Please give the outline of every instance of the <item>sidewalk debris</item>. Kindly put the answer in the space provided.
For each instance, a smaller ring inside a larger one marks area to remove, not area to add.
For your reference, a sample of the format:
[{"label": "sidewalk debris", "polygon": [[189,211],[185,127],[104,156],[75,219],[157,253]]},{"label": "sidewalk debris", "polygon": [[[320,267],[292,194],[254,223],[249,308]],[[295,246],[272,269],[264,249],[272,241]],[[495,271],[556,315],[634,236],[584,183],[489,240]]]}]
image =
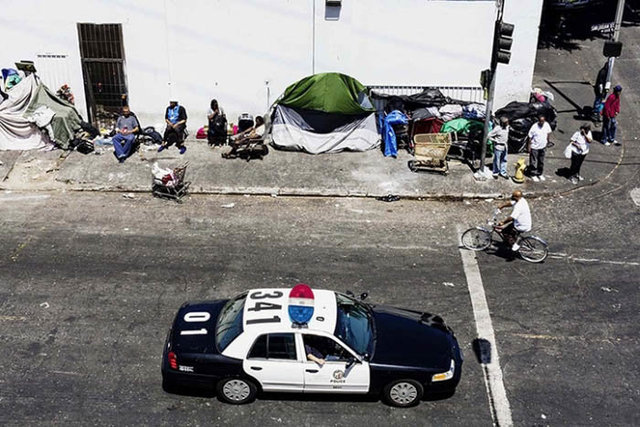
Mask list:
[{"label": "sidewalk debris", "polygon": [[132,193],[126,193],[122,195],[124,196],[123,197],[127,199],[135,199],[135,195]]},{"label": "sidewalk debris", "polygon": [[235,205],[235,203],[231,203],[227,204],[221,205],[222,208],[233,208]]},{"label": "sidewalk debris", "polygon": [[618,292],[618,290],[614,288],[606,287],[601,287],[600,289],[601,291],[609,293],[614,292]]},{"label": "sidewalk debris", "polygon": [[376,200],[387,202],[392,202],[399,201],[400,199],[400,197],[396,195],[388,194],[389,195],[378,197],[376,197]]},{"label": "sidewalk debris", "polygon": [[447,287],[455,287],[455,284],[454,284],[450,282],[443,282],[443,285]]},{"label": "sidewalk debris", "polygon": [[50,306],[48,302],[44,302],[39,305],[39,306],[45,309],[48,309]]}]

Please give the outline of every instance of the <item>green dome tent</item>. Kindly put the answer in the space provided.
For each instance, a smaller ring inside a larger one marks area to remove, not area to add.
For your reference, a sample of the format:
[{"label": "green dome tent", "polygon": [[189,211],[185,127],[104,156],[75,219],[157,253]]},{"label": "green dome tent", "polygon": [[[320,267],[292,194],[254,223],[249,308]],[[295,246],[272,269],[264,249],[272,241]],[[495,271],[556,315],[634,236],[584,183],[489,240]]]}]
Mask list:
[{"label": "green dome tent", "polygon": [[365,151],[379,146],[380,141],[375,122],[375,110],[368,96],[366,87],[352,77],[337,73],[323,73],[306,77],[289,86],[276,103],[273,115],[272,137],[274,145],[280,148],[305,151],[314,154],[347,150],[354,151]]}]

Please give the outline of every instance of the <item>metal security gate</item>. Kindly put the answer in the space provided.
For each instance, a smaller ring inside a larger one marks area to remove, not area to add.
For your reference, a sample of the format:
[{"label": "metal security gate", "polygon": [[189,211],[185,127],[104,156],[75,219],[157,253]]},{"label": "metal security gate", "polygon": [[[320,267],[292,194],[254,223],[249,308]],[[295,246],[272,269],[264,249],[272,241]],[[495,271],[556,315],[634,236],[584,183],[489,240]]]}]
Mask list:
[{"label": "metal security gate", "polygon": [[122,106],[127,104],[128,93],[126,80],[125,59],[121,24],[100,24],[78,23],[78,32],[88,114],[91,121],[100,128],[111,129]]}]

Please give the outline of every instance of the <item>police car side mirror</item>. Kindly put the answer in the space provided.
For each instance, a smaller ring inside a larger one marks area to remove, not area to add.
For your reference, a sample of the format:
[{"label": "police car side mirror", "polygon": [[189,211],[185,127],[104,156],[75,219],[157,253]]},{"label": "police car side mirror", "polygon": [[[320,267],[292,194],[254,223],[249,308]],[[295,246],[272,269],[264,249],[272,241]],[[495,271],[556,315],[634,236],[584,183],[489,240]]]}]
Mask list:
[{"label": "police car side mirror", "polygon": [[365,293],[360,294],[360,300],[363,301],[368,297],[368,293],[367,292],[363,292]]},{"label": "police car side mirror", "polygon": [[353,367],[356,363],[360,363],[360,361],[354,357],[350,357],[347,361],[346,368],[345,370],[348,370]]}]

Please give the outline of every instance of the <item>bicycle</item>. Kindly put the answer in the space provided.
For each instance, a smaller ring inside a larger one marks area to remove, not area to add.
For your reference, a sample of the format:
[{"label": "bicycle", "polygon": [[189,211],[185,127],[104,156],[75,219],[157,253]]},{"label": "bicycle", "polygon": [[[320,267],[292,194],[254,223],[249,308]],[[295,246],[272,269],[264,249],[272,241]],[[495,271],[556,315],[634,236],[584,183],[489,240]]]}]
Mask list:
[{"label": "bicycle", "polygon": [[[502,243],[506,244],[508,241],[503,232],[504,227],[498,224],[497,218],[501,211],[500,209],[496,209],[492,218],[487,221],[488,227],[484,226],[472,227],[465,231],[461,237],[461,242],[464,247],[470,250],[477,251],[482,251],[490,247],[494,241],[493,236],[494,233],[500,236]],[[532,235],[522,235],[519,243],[520,248],[516,251],[523,260],[533,263],[538,263],[542,262],[547,258],[548,252],[548,245],[546,241],[539,237]]]}]

